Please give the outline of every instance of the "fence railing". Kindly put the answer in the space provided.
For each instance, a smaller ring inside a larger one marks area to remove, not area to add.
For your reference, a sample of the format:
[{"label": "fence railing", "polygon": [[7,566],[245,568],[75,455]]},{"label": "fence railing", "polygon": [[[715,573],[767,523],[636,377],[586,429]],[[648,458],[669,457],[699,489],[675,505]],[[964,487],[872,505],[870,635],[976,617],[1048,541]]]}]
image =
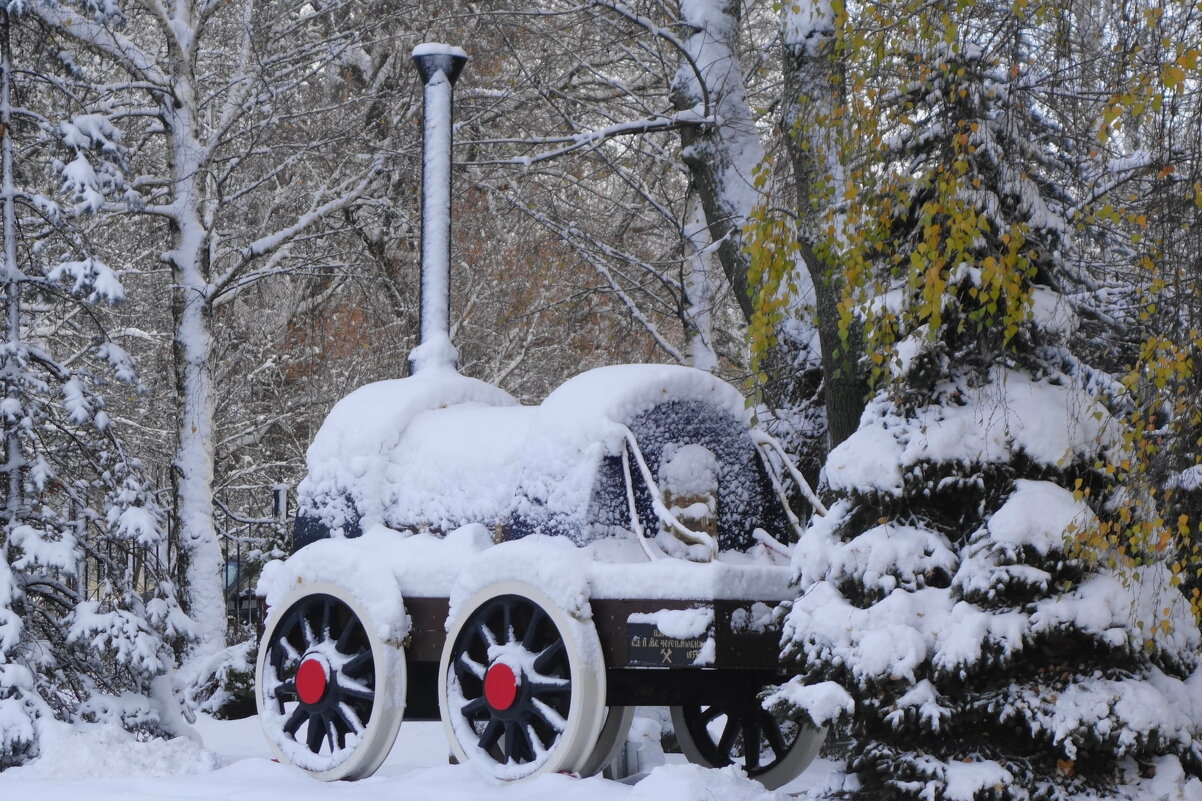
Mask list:
[{"label": "fence railing", "polygon": [[[257,511],[235,511],[219,497],[214,497],[214,522],[223,557],[222,578],[227,617],[233,622],[248,627],[261,627],[263,612],[260,601],[254,594],[259,568],[272,554],[272,548],[287,546],[289,530],[289,489],[286,484],[242,491],[244,506],[251,506],[255,497],[266,498],[268,502]],[[99,599],[107,592],[106,587],[114,571],[132,576],[135,586],[147,590],[162,577],[172,576],[179,586],[181,565],[179,559],[178,540],[173,531],[164,542],[152,547],[125,545],[111,541],[100,544],[98,550],[81,560],[74,574],[66,578],[73,590],[86,599]]]},{"label": "fence railing", "polygon": [[270,488],[270,516],[256,517],[230,509],[220,498],[215,497],[215,522],[223,553],[223,584],[227,615],[231,620],[247,627],[262,625],[263,611],[261,601],[254,593],[259,568],[270,556],[270,549],[285,544],[288,531],[289,496],[287,485],[279,484]]}]

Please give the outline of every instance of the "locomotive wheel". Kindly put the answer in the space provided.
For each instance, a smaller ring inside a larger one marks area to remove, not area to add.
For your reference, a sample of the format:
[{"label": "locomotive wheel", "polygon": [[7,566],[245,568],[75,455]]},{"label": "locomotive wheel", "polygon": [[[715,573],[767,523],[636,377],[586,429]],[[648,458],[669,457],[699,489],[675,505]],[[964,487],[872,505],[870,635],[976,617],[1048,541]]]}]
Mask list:
[{"label": "locomotive wheel", "polygon": [[690,762],[708,767],[721,767],[737,763],[748,775],[770,789],[776,789],[801,774],[816,756],[825,737],[825,731],[792,721],[780,720],[762,708],[752,695],[742,703],[701,706],[675,706],[670,709],[677,740],[683,753]]},{"label": "locomotive wheel", "polygon": [[493,778],[511,781],[551,772],[580,771],[594,751],[604,722],[605,679],[598,638],[591,621],[578,621],[557,607],[542,591],[520,581],[503,581],[488,586],[470,598],[451,625],[440,662],[439,697],[444,727],[454,754],[461,761],[470,761]]},{"label": "locomotive wheel", "polygon": [[359,601],[336,584],[321,582],[301,586],[276,607],[267,622],[256,666],[256,702],[265,736],[277,757],[323,780],[358,779],[371,775],[385,759],[395,739],[403,716],[406,680],[405,662],[402,650],[382,640]]}]

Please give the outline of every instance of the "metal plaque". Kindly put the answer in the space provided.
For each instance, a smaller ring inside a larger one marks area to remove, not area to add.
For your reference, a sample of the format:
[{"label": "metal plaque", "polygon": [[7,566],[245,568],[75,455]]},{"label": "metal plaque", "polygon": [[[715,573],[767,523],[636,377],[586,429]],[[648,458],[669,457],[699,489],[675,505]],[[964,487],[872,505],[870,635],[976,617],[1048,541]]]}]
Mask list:
[{"label": "metal plaque", "polygon": [[628,663],[632,665],[667,667],[693,667],[707,638],[697,638],[679,639],[666,636],[652,623],[627,622],[628,648]]}]

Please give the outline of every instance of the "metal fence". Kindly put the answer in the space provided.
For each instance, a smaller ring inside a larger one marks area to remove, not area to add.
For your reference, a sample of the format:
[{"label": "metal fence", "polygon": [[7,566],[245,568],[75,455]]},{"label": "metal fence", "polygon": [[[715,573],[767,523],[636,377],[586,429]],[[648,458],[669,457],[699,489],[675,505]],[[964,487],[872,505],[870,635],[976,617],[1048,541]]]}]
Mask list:
[{"label": "metal fence", "polygon": [[[226,612],[232,625],[261,628],[263,612],[261,599],[255,597],[255,586],[262,563],[275,556],[281,556],[288,540],[289,524],[289,487],[281,485],[241,490],[238,494],[244,511],[235,511],[221,497],[214,497],[214,523],[223,556],[222,578]],[[100,599],[109,593],[108,586],[114,571],[130,576],[136,588],[149,592],[161,578],[170,577],[180,586],[183,566],[179,558],[178,537],[173,530],[165,541],[152,547],[142,547],[110,540],[102,543],[80,562],[73,574],[61,579],[84,599]]]},{"label": "metal fence", "polygon": [[223,553],[223,585],[227,614],[231,622],[245,627],[261,628],[263,615],[262,600],[255,595],[255,585],[261,565],[273,555],[272,551],[285,543],[288,529],[289,495],[287,484],[263,489],[270,491],[270,515],[256,518],[249,513],[235,512],[219,498],[215,497],[215,522]]}]

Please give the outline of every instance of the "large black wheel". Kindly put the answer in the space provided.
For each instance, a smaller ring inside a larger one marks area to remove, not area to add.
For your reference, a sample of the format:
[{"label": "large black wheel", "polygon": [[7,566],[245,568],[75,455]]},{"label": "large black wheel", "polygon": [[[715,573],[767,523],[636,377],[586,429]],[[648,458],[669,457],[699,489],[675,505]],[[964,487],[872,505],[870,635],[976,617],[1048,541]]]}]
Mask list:
[{"label": "large black wheel", "polygon": [[599,642],[592,622],[575,619],[557,607],[542,591],[521,582],[503,581],[482,589],[461,607],[465,610],[450,626],[440,665],[439,697],[445,729],[453,751],[461,761],[469,761],[496,779],[512,781],[550,772],[575,772],[585,767],[595,749],[605,716],[605,679]]},{"label": "large black wheel", "polygon": [[385,759],[396,737],[404,711],[405,665],[401,649],[382,641],[359,601],[343,588],[324,582],[304,585],[274,609],[266,625],[256,668],[256,700],[264,733],[278,758],[303,769],[322,780],[357,779],[371,775]]},{"label": "large black wheel", "polygon": [[771,789],[780,787],[802,773],[817,754],[825,737],[825,732],[793,721],[780,719],[763,709],[752,693],[746,698],[734,703],[703,706],[699,705],[671,707],[671,715],[677,739],[683,753],[691,762],[709,767],[721,767],[737,763],[751,777]]}]

